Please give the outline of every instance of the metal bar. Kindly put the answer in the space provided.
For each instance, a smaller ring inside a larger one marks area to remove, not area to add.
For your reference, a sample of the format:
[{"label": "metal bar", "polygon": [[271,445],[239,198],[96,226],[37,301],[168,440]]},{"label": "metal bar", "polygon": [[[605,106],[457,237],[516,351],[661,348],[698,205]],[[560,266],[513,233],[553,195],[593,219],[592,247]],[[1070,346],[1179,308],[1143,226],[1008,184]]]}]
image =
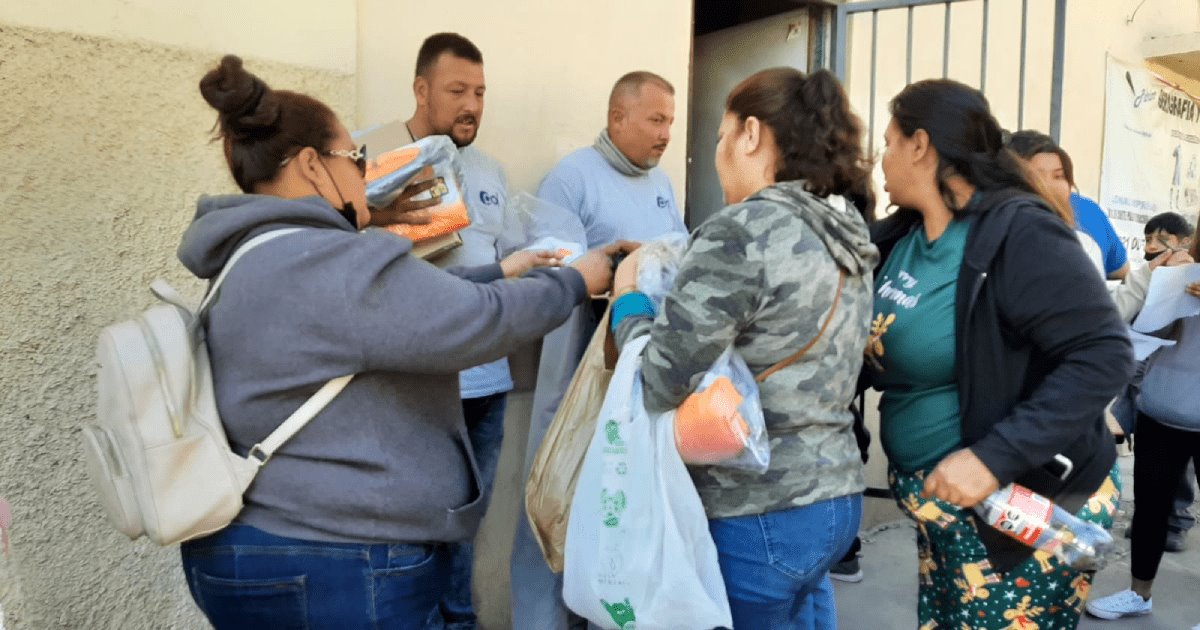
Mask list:
[{"label": "metal bar", "polygon": [[886,499],[892,499],[893,497],[890,488],[885,488],[867,487],[864,491],[864,496],[869,498]]},{"label": "metal bar", "polygon": [[1051,93],[1049,134],[1057,143],[1060,139],[1063,87],[1063,83],[1065,48],[1065,38],[1066,0],[1056,0],[1055,5],[1054,46],[1054,52],[1052,76],[1052,89]]},{"label": "metal bar", "polygon": [[817,9],[814,17],[810,19],[810,31],[814,36],[810,46],[812,53],[807,69],[810,73],[819,69],[829,69],[826,46],[827,32],[827,22],[830,11]]},{"label": "metal bar", "polygon": [[946,1],[944,5],[944,28],[943,51],[943,65],[942,78],[948,78],[949,62],[949,53],[951,33],[951,2]]},{"label": "metal bar", "polygon": [[1028,19],[1028,0],[1022,0],[1020,43],[1019,72],[1018,111],[1018,119],[1017,130],[1023,129],[1023,123],[1025,92],[1026,64],[1027,25]]},{"label": "metal bar", "polygon": [[912,80],[913,41],[914,7],[910,5],[907,10],[907,36],[906,59],[906,85],[911,84]]},{"label": "metal bar", "polygon": [[873,158],[874,154],[873,146],[875,134],[875,112],[876,106],[877,70],[878,17],[878,11],[873,11],[872,17],[871,64],[870,77],[869,118],[868,127],[868,151],[867,155]]},{"label": "metal bar", "polygon": [[922,6],[938,4],[947,4],[950,2],[965,1],[967,0],[876,0],[872,1],[853,2],[844,6],[852,13],[857,13],[915,6]]},{"label": "metal bar", "polygon": [[847,38],[849,13],[846,5],[838,5],[832,45],[834,49],[833,62],[833,72],[841,82],[845,83],[847,78],[847,51],[849,43]]},{"label": "metal bar", "polygon": [[989,0],[983,0],[982,13],[981,59],[981,67],[980,92],[986,92],[987,69],[987,65],[989,34]]}]

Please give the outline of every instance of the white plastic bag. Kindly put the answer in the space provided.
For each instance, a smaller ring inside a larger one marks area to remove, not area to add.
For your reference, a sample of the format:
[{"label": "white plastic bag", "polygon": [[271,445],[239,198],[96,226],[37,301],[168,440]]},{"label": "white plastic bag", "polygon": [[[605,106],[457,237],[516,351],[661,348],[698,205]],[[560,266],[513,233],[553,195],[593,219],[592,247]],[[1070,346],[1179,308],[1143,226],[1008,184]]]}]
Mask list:
[{"label": "white plastic bag", "polygon": [[[731,347],[724,352],[704,376],[696,391],[683,402],[676,412],[675,439],[678,450],[685,464],[710,465],[764,473],[769,469],[770,447],[758,387],[753,374],[739,354]],[[638,290],[649,297],[659,311],[672,288],[688,244],[687,235],[671,234],[644,244],[640,250],[637,280]]]},{"label": "white plastic bag", "polygon": [[583,465],[570,512],[564,566],[564,601],[571,609],[605,630],[666,630],[732,627],[732,620],[715,547],[704,510],[691,479],[673,444],[673,412],[652,417],[645,412],[641,398],[640,357],[649,337],[641,337],[628,343],[621,353]]}]

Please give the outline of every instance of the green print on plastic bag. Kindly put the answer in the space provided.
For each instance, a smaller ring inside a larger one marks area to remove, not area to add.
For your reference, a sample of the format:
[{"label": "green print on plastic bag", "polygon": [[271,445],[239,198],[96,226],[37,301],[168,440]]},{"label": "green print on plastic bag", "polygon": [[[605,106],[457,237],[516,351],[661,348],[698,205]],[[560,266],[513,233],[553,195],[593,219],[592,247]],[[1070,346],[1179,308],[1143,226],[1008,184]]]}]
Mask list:
[{"label": "green print on plastic bag", "polygon": [[623,602],[611,604],[602,599],[600,601],[618,627],[624,630],[635,630],[635,612],[629,599],[625,598]]},{"label": "green print on plastic bag", "polygon": [[619,425],[615,420],[609,420],[605,426],[605,432],[607,441],[610,446],[619,447],[625,446],[624,441],[620,438]]},{"label": "green print on plastic bag", "polygon": [[601,494],[601,499],[604,516],[603,523],[605,527],[612,528],[616,528],[619,524],[620,520],[620,516],[625,510],[627,505],[626,496],[622,490],[610,495],[606,489],[602,489]]}]

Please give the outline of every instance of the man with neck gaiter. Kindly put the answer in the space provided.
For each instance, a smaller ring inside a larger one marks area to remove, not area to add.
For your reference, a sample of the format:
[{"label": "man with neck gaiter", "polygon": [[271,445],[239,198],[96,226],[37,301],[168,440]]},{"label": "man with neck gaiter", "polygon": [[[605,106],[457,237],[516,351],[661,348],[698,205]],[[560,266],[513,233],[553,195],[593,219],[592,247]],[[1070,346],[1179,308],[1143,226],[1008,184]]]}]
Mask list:
[{"label": "man with neck gaiter", "polygon": [[[626,74],[615,83],[610,96],[607,123],[592,146],[581,148],[564,157],[542,180],[537,197],[577,214],[586,230],[589,248],[621,240],[643,242],[672,233],[687,233],[668,176],[657,166],[668,145],[675,110],[673,85],[660,76],[644,70]],[[532,463],[585,349],[607,305],[607,300],[579,306],[566,323],[545,337],[538,371],[523,478],[527,479]],[[571,613],[562,602],[562,575],[553,573],[546,563],[524,515],[523,493],[511,563],[513,628],[563,629],[588,627],[585,621]]]}]

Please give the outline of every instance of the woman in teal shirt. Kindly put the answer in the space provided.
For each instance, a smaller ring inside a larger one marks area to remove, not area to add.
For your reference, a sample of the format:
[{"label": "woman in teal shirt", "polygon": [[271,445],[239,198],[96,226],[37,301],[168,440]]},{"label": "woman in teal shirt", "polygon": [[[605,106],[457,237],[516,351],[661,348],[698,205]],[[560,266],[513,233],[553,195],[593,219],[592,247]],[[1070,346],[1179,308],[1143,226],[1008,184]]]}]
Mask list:
[{"label": "woman in teal shirt", "polygon": [[882,165],[891,202],[901,209],[872,229],[884,260],[876,275],[874,317],[867,349],[868,377],[881,392],[881,439],[891,464],[890,487],[902,509],[918,524],[919,586],[918,618],[922,628],[1074,628],[1085,601],[1091,578],[1008,538],[974,516],[971,508],[999,487],[1015,481],[1049,497],[1084,518],[1110,527],[1119,491],[1112,437],[1103,424],[1103,408],[1128,378],[1132,363],[1124,328],[1101,280],[1070,230],[1038,195],[1018,158],[1004,146],[1003,134],[982,93],[954,81],[938,80],[913,83],[893,99]]}]

